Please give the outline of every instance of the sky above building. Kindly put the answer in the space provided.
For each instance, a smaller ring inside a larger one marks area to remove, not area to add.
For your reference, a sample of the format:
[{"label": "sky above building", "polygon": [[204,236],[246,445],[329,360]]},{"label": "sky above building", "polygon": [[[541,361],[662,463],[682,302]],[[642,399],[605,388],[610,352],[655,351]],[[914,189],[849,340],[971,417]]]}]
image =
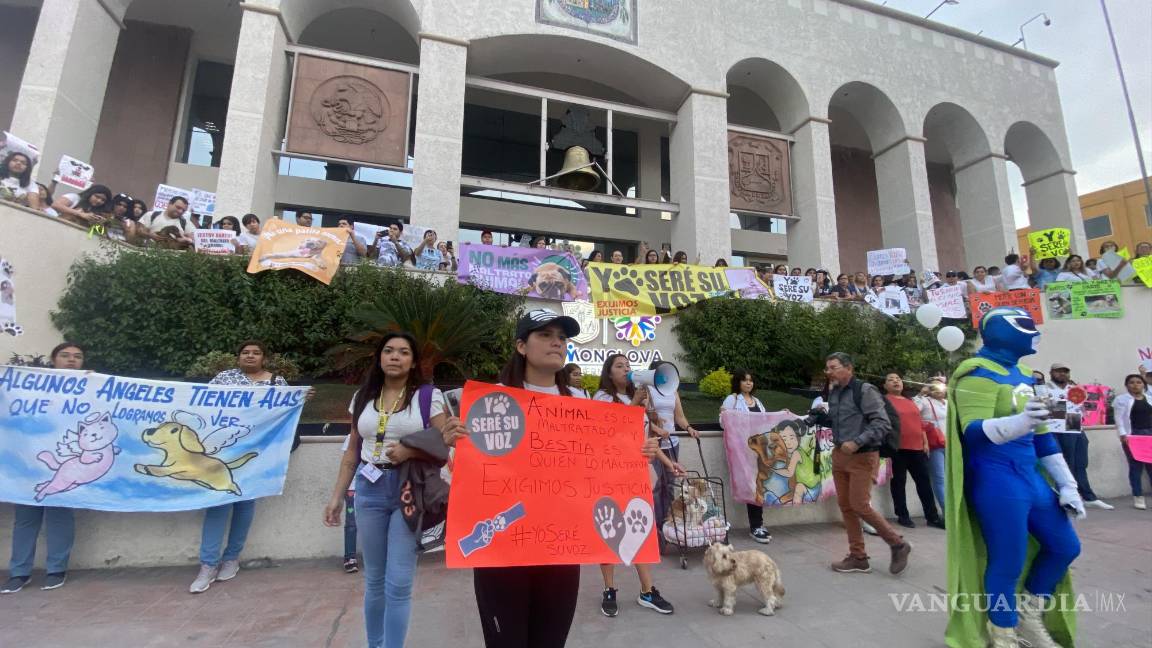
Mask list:
[{"label": "sky above building", "polygon": [[[1028,51],[1059,61],[1056,73],[1078,191],[1082,194],[1140,178],[1140,173],[1131,129],[1099,0],[959,0],[958,4],[942,6],[930,19],[1011,45],[1021,37],[1020,26],[1043,11],[1051,20],[1051,25],[1044,26],[1041,18],[1023,28]],[[1146,164],[1152,165],[1152,0],[1106,0],[1135,113]],[[1008,165],[1015,219],[1018,227],[1028,225],[1026,200],[1018,168]],[[875,2],[904,12],[924,16],[940,4],[940,0],[883,0]]]}]

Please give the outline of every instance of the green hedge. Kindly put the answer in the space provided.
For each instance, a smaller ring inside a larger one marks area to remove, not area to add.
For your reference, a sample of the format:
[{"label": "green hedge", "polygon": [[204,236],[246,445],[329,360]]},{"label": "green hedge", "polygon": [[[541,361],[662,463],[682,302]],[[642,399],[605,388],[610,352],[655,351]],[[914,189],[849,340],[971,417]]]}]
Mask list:
[{"label": "green hedge", "polygon": [[[783,389],[811,384],[820,379],[826,355],[835,351],[847,352],[855,357],[857,374],[870,378],[897,370],[913,380],[921,380],[932,372],[946,370],[950,356],[936,342],[935,333],[920,326],[912,316],[889,317],[872,308],[846,304],[832,304],[821,310],[801,303],[716,299],[698,304],[680,313],[674,329],[684,350],[684,359],[699,377],[722,367],[731,371],[741,367],[752,372],[759,388]],[[968,339],[975,336],[969,326],[961,325]]]},{"label": "green hedge", "polygon": [[[153,251],[86,256],[73,264],[67,288],[51,318],[64,337],[86,346],[91,368],[125,375],[169,377],[183,376],[199,357],[214,351],[233,352],[242,339],[259,338],[309,376],[329,374],[331,367],[325,352],[365,327],[358,314],[368,304],[416,289],[433,295],[470,290],[479,312],[476,325],[504,332],[513,326],[511,320],[523,304],[520,298],[482,292],[469,286],[437,286],[416,275],[364,265],[340,270],[329,286],[292,270],[247,274],[247,258]],[[511,336],[479,345],[461,361],[479,377],[490,377],[495,371],[493,357],[506,358]]]}]

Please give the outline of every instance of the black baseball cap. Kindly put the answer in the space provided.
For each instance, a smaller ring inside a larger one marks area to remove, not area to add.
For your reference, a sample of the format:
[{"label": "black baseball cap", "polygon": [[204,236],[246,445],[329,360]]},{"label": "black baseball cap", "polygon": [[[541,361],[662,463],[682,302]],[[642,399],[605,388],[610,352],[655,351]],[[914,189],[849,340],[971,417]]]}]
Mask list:
[{"label": "black baseball cap", "polygon": [[516,340],[525,340],[531,332],[552,324],[559,324],[567,337],[574,337],[580,333],[580,325],[574,318],[558,314],[548,309],[534,309],[521,316],[517,323]]}]

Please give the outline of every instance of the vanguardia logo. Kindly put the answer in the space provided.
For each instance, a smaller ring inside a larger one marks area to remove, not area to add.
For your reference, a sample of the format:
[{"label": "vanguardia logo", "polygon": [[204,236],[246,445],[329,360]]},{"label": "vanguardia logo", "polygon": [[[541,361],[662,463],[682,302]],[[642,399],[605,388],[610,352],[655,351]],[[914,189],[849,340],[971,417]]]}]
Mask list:
[{"label": "vanguardia logo", "polygon": [[1015,596],[1015,605],[1011,605],[1011,598],[1000,595],[994,597],[989,594],[962,594],[950,595],[942,593],[888,593],[889,598],[897,612],[935,612],[946,613],[952,610],[964,612],[971,611],[981,612],[1018,610],[1036,608],[1043,612],[1060,611],[1119,613],[1126,612],[1125,593],[1098,591],[1074,595],[1060,595],[1048,597],[1031,597],[1020,594]]}]

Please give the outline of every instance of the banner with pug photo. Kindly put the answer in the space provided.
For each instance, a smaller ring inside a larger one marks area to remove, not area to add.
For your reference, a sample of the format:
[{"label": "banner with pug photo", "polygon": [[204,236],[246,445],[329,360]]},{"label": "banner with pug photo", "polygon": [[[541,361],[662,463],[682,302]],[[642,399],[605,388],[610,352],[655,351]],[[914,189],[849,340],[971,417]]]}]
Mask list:
[{"label": "banner with pug photo", "polygon": [[159,512],[191,510],[282,494],[291,450],[307,387],[247,387],[144,380],[80,371],[0,366],[0,500],[21,504],[127,512]]},{"label": "banner with pug photo", "polygon": [[[803,417],[787,410],[754,413],[725,410],[721,417],[733,499],[740,502],[769,507],[795,506],[828,500],[835,497],[835,488],[832,476],[833,437],[830,428],[806,425]],[[876,483],[886,483],[890,475],[888,462],[883,460]]]},{"label": "banner with pug photo", "polygon": [[278,219],[270,219],[262,228],[257,245],[252,254],[247,271],[252,274],[268,270],[296,269],[326,284],[330,284],[338,269],[350,232],[342,228],[328,228],[306,227],[288,223]]},{"label": "banner with pug photo", "polygon": [[457,280],[461,283],[470,284],[490,291],[556,301],[587,301],[589,297],[589,286],[579,262],[572,254],[545,249],[509,247],[464,243],[458,258]]}]

